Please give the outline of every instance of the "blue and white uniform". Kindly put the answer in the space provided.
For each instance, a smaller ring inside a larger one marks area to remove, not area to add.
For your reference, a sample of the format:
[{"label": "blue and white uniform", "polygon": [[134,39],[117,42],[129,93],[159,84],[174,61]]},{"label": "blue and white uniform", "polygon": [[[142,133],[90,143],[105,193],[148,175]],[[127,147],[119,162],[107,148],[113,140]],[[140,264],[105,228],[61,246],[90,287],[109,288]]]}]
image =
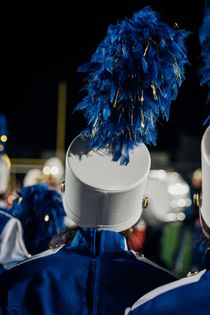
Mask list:
[{"label": "blue and white uniform", "polygon": [[144,258],[127,249],[125,238],[120,233],[109,231],[83,228],[78,230],[71,244],[63,246],[55,250],[49,250],[33,257],[4,273],[0,281],[0,314],[16,314],[27,315],[31,314],[42,315],[81,315],[85,314],[110,315],[119,315],[124,313],[125,308],[132,304],[138,297],[161,285],[175,280],[175,277],[167,271]]},{"label": "blue and white uniform", "polygon": [[1,272],[6,269],[9,269],[29,256],[24,243],[22,236],[22,227],[20,221],[12,216],[2,209],[0,209],[0,258]]},{"label": "blue and white uniform", "polygon": [[130,308],[126,309],[125,315],[173,315],[177,314],[192,315],[210,315],[210,269],[205,269],[193,275],[160,287],[150,292],[142,297]]}]

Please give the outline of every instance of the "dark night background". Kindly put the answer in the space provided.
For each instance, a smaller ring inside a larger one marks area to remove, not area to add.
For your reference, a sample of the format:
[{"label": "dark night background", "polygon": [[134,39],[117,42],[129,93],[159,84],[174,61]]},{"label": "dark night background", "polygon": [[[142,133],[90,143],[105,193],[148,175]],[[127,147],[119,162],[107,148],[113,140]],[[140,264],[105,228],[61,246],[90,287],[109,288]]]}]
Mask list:
[{"label": "dark night background", "polygon": [[140,0],[116,1],[75,1],[65,0],[40,2],[31,0],[27,2],[18,1],[14,2],[9,1],[2,6],[1,15],[1,80],[2,84],[0,112],[5,113],[7,117],[9,130],[8,153],[11,157],[41,158],[45,150],[54,152],[56,143],[57,90],[59,81],[66,80],[68,85],[67,111],[66,148],[75,135],[86,125],[81,113],[71,115],[74,107],[81,98],[80,89],[83,84],[83,75],[77,73],[77,67],[88,61],[98,45],[105,35],[109,24],[114,24],[126,16],[130,17],[133,13],[146,5],[150,6],[161,14],[163,20],[171,24],[178,23],[179,27],[191,31],[191,35],[187,42],[189,60],[191,65],[186,68],[186,79],[181,88],[177,100],[172,103],[170,118],[169,122],[160,122],[157,148],[149,147],[150,151],[167,150],[170,154],[170,158],[173,163],[190,163],[199,164],[200,154],[200,142],[204,129],[203,122],[207,116],[209,109],[205,104],[207,92],[205,87],[200,87],[198,71],[201,64],[200,49],[198,38],[198,30],[202,22],[204,1],[200,0],[182,1],[144,1]]}]

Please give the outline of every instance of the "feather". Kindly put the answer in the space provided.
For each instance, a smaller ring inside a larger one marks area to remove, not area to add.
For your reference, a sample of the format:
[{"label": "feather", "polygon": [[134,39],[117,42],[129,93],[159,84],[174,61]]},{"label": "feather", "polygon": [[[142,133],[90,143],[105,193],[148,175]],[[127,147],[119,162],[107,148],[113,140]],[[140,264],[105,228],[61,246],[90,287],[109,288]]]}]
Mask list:
[{"label": "feather", "polygon": [[10,213],[21,221],[23,228],[23,235],[26,246],[30,254],[36,254],[44,250],[48,249],[49,242],[51,241],[52,237],[61,232],[64,231],[65,227],[64,220],[65,216],[65,212],[63,206],[61,195],[55,190],[51,189],[45,184],[41,183],[22,188],[20,192],[18,197],[14,200]]},{"label": "feather", "polygon": [[76,110],[82,110],[88,122],[88,127],[82,134],[91,137],[90,149],[108,148],[115,161],[120,160],[120,164],[127,164],[129,160],[129,151],[141,142],[155,145],[157,136],[156,125],[160,117],[168,121],[171,102],[176,99],[180,87],[185,77],[185,71],[184,66],[189,63],[186,54],[185,42],[188,32],[175,29],[162,22],[158,14],[149,7],[145,7],[140,11],[135,13],[130,19],[126,18],[117,24],[109,26],[106,37],[98,46],[89,63],[79,69],[87,74],[86,84],[83,88],[87,94],[81,102],[76,106]]},{"label": "feather", "polygon": [[[210,100],[210,1],[206,1],[205,8],[204,6],[204,11],[203,22],[199,30],[199,37],[201,49],[202,62],[202,66],[200,70],[200,74],[201,78],[200,83],[201,86],[205,85],[208,89],[207,102],[208,104]],[[210,123],[210,114],[204,122],[204,125],[209,125]]]}]

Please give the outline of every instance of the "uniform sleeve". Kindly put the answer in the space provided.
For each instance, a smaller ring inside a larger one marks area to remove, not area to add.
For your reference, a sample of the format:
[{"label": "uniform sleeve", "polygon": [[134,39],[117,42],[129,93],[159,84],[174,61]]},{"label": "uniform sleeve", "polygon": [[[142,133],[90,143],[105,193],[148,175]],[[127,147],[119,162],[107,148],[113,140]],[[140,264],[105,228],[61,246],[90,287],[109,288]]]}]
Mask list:
[{"label": "uniform sleeve", "polygon": [[205,315],[209,314],[210,308],[209,292],[210,288],[210,277],[209,273],[204,270],[193,276],[184,278],[183,278],[166,285],[164,285],[153,290],[143,296],[138,300],[130,307],[126,309],[124,315],[166,315],[164,314],[171,315],[183,314],[186,315]]},{"label": "uniform sleeve", "polygon": [[5,226],[0,236],[0,263],[3,267],[5,269],[10,269],[16,264],[26,259],[29,255],[25,246],[22,235],[23,236],[21,223],[15,218],[11,218]]}]

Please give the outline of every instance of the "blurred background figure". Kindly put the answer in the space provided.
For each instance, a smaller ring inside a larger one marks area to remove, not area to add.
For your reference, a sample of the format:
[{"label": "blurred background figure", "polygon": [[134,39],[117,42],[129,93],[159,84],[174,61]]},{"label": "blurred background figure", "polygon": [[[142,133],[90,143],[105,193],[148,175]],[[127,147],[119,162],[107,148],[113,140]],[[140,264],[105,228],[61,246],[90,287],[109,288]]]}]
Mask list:
[{"label": "blurred background figure", "polygon": [[50,188],[44,183],[40,183],[22,188],[20,192],[18,197],[14,200],[12,209],[11,210],[12,215],[20,220],[22,224],[23,228],[23,236],[28,252],[32,255],[36,254],[48,249],[50,241],[55,235],[64,231],[66,226],[65,221],[65,214],[61,197],[61,194],[54,190]]},{"label": "blurred background figure", "polygon": [[22,238],[22,229],[21,224],[18,219],[13,218],[8,212],[7,195],[8,187],[10,179],[10,171],[11,165],[9,157],[6,153],[7,130],[6,121],[6,117],[0,113],[0,274],[5,270],[9,269],[19,262],[27,258],[29,256]]},{"label": "blurred background figure", "polygon": [[7,208],[7,196],[8,188],[10,177],[10,170],[11,166],[10,161],[7,155],[4,153],[5,154],[0,154],[0,208]]},{"label": "blurred background figure", "polygon": [[167,258],[170,256],[171,239],[173,235],[174,224],[179,225],[184,218],[184,210],[185,206],[190,204],[189,186],[178,172],[166,171],[161,169],[159,170],[150,170],[149,179],[147,184],[146,193],[145,193],[148,198],[148,206],[143,213],[143,218],[146,224],[145,235],[145,239],[142,250],[145,256],[164,267],[171,268]]},{"label": "blurred background figure", "polygon": [[[194,271],[203,269],[204,263],[204,258],[205,252],[204,248],[206,248],[206,240],[204,237],[201,225],[199,213],[199,208],[198,206],[194,201],[191,206],[192,207],[186,208],[186,218],[184,222],[189,221],[187,223],[192,230],[192,253],[190,259],[190,270]],[[202,186],[202,173],[200,168],[194,171],[192,175],[191,186],[191,199],[193,200],[194,196],[199,195],[201,194]]]},{"label": "blurred background figure", "polygon": [[0,154],[4,154],[6,151],[6,143],[8,139],[8,135],[7,122],[5,115],[0,113]]},{"label": "blurred background figure", "polygon": [[57,157],[50,157],[45,163],[43,167],[43,182],[45,182],[48,186],[52,188],[57,189],[59,188],[59,186],[63,180],[64,172],[64,167],[62,161]]},{"label": "blurred background figure", "polygon": [[7,206],[7,201],[6,196],[7,198],[7,192],[10,179],[10,175],[11,163],[9,158],[6,152],[6,144],[8,137],[7,121],[5,115],[1,114],[0,115],[0,208],[6,208]]},{"label": "blurred background figure", "polygon": [[145,242],[142,249],[145,256],[162,266],[166,266],[166,265],[162,258],[162,250],[161,245],[163,234],[163,229],[164,215],[169,212],[169,195],[165,181],[167,176],[165,171],[161,170],[159,171],[154,170],[150,171],[148,183],[147,184],[146,195],[148,198],[148,207],[143,213],[143,217],[146,223]]},{"label": "blurred background figure", "polygon": [[[185,248],[189,238],[190,238],[191,242],[190,243],[189,262],[188,262],[190,270],[198,270],[202,269],[202,253],[201,255],[204,240],[199,217],[199,207],[192,201],[189,207],[185,207],[184,214],[184,219],[179,230],[179,233],[177,237],[177,244],[176,248],[174,252],[174,272],[178,273],[182,272],[183,266],[183,257]],[[201,193],[202,181],[202,177],[201,168],[197,168],[191,176],[190,191],[190,199],[193,200],[193,196]]]},{"label": "blurred background figure", "polygon": [[23,239],[23,233],[21,224],[19,220],[13,217],[8,213],[4,209],[4,211],[0,210],[0,273],[12,267],[18,263],[28,258],[29,256],[28,252],[25,246]]},{"label": "blurred background figure", "polygon": [[23,187],[31,186],[40,182],[43,180],[43,174],[41,170],[37,168],[35,169],[31,169],[26,173],[24,178],[23,181]]}]

